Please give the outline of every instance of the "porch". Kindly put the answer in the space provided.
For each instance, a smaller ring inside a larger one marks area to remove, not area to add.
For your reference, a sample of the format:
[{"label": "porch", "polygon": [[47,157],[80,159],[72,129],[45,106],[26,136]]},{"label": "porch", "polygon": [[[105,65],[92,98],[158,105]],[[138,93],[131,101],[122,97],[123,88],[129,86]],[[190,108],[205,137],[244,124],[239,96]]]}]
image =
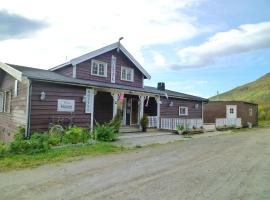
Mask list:
[{"label": "porch", "polygon": [[96,123],[102,123],[109,122],[118,112],[122,112],[122,125],[121,129],[134,129],[133,133],[134,132],[139,131],[140,124],[140,120],[144,114],[147,114],[149,118],[149,127],[154,128],[159,128],[159,123],[160,97],[157,95],[149,93],[143,93],[131,91],[121,91],[106,89],[99,89],[94,92],[93,109],[92,128]]}]

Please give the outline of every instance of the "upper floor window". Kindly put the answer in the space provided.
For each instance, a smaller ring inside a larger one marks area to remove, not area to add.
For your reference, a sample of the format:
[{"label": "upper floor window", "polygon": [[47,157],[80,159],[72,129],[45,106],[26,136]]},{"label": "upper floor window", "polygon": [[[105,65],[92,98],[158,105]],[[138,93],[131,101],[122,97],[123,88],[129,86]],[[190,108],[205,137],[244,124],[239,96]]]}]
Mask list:
[{"label": "upper floor window", "polygon": [[133,69],[128,67],[123,67],[122,65],[121,70],[121,80],[133,82],[134,80],[134,71]]},{"label": "upper floor window", "polygon": [[184,107],[180,106],[179,109],[179,116],[187,116],[188,114],[188,107]]},{"label": "upper floor window", "polygon": [[91,75],[99,76],[103,77],[107,77],[107,63],[105,62],[100,61],[96,60],[92,60],[91,65]]}]

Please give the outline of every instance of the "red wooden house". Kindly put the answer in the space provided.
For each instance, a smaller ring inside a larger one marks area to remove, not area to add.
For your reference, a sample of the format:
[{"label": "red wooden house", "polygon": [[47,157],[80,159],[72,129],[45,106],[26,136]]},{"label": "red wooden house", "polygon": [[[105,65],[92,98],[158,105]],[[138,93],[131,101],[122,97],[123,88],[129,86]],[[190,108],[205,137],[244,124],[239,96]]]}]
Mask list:
[{"label": "red wooden house", "polygon": [[119,103],[119,97],[123,98],[122,106],[123,114],[122,125],[137,127],[144,113],[148,115],[150,120],[149,127],[153,127],[163,129],[176,129],[176,126],[184,123],[192,127],[199,127],[203,125],[203,103],[206,99],[173,91],[167,90],[164,83],[159,83],[157,88],[145,86],[143,80],[152,78],[148,73],[123,46],[118,42],[73,59],[65,63],[48,70],[44,70],[4,63],[0,63],[0,138],[7,140],[12,138],[12,134],[20,124],[26,127],[26,136],[32,131],[43,131],[47,130],[49,124],[58,122],[65,123],[73,123],[79,126],[93,128],[96,120],[98,122],[105,122],[111,120],[117,112],[117,106]]}]

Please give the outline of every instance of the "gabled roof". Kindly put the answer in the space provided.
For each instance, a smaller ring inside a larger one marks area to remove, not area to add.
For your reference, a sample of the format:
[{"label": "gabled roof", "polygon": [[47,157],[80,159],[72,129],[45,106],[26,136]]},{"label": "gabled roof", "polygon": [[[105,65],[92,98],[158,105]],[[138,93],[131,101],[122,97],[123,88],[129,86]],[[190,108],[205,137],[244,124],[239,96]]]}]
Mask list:
[{"label": "gabled roof", "polygon": [[153,94],[155,95],[166,96],[166,94],[170,97],[175,98],[186,99],[190,100],[203,101],[207,101],[207,99],[182,93],[169,90],[161,91],[154,87],[146,86],[144,88],[140,88],[134,87],[115,84],[96,81],[92,81],[72,78],[60,74],[52,71],[35,68],[33,68],[22,66],[11,64],[6,64],[2,63],[6,66],[11,69],[32,80],[40,81],[45,82],[50,82],[60,84],[89,87],[108,88],[124,90],[140,92]]},{"label": "gabled roof", "polygon": [[162,96],[165,96],[165,92],[168,96],[169,97],[174,98],[178,98],[191,100],[202,101],[208,101],[207,99],[196,96],[186,94],[174,91],[168,90],[166,89],[165,91],[161,91],[154,87],[147,86],[143,87],[148,91],[155,92],[162,92]]},{"label": "gabled roof", "polygon": [[151,77],[150,75],[139,63],[125,48],[121,43],[117,42],[115,43],[114,43],[96,50],[83,55],[73,59],[68,62],[62,64],[50,69],[50,71],[54,71],[61,68],[71,64],[74,65],[78,64],[95,57],[99,55],[103,54],[112,50],[119,48],[129,59],[144,75],[146,78],[150,79]]}]

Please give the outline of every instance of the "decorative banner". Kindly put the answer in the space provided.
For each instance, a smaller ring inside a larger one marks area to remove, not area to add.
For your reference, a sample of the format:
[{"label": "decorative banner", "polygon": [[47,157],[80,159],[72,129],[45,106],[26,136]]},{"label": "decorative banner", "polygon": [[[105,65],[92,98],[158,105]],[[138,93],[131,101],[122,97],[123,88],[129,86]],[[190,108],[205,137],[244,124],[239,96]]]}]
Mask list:
[{"label": "decorative banner", "polygon": [[85,104],[85,113],[92,113],[93,111],[93,106],[94,94],[94,90],[92,89],[86,89]]},{"label": "decorative banner", "polygon": [[119,98],[117,104],[117,109],[120,113],[121,112],[123,111],[124,97],[124,92],[122,92],[119,94]]},{"label": "decorative banner", "polygon": [[111,61],[111,83],[115,83],[116,69],[116,57],[114,56],[112,56]]},{"label": "decorative banner", "polygon": [[75,110],[75,100],[68,100],[62,99],[58,99],[58,102],[57,111],[62,112],[74,112]]}]

